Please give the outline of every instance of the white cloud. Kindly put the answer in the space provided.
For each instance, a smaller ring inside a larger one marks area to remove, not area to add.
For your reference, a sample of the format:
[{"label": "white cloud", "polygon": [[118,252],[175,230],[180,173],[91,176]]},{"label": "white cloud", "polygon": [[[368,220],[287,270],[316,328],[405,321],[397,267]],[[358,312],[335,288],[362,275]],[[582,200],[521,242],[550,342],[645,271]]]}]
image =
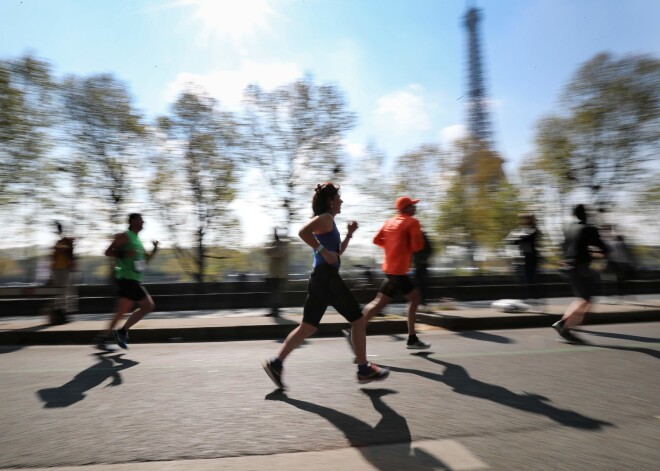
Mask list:
[{"label": "white cloud", "polygon": [[302,69],[296,63],[280,63],[262,64],[247,60],[242,62],[241,67],[233,70],[221,70],[205,74],[181,73],[167,87],[166,100],[171,103],[182,89],[191,82],[200,86],[214,97],[220,100],[222,106],[231,109],[236,109],[240,106],[244,89],[248,84],[257,83],[263,88],[269,90],[281,85],[292,82],[303,75]]},{"label": "white cloud", "polygon": [[408,86],[401,90],[395,91],[378,99],[377,101],[376,118],[380,126],[384,128],[385,130],[399,135],[411,132],[416,132],[428,130],[431,126],[426,102],[422,95],[423,90],[421,86],[413,84]]},{"label": "white cloud", "polygon": [[443,128],[440,132],[440,137],[444,145],[449,145],[453,144],[453,142],[466,136],[467,134],[466,126],[462,124],[456,124]]}]

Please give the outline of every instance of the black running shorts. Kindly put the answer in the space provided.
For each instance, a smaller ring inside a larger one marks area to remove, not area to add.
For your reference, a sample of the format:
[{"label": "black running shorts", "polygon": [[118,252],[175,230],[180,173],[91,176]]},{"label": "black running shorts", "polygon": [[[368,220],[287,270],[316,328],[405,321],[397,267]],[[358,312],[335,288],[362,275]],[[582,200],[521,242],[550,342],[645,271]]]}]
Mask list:
[{"label": "black running shorts", "polygon": [[353,294],[344,282],[339,274],[339,268],[326,264],[320,264],[315,267],[309,278],[307,297],[304,304],[303,317],[303,322],[318,327],[323,316],[329,305],[331,306],[349,322],[353,322],[361,318],[362,314],[361,309]]},{"label": "black running shorts", "polygon": [[409,275],[390,275],[386,274],[384,279],[379,289],[379,292],[391,298],[399,291],[405,296],[409,294],[418,287]]},{"label": "black running shorts", "polygon": [[148,296],[146,289],[136,280],[122,279],[117,279],[118,291],[118,297],[123,298],[129,299],[136,302],[140,302]]},{"label": "black running shorts", "polygon": [[592,296],[596,294],[597,283],[596,282],[596,274],[587,267],[579,267],[578,269],[567,272],[568,277],[572,288],[573,294],[577,297],[585,300],[588,302],[591,300]]}]

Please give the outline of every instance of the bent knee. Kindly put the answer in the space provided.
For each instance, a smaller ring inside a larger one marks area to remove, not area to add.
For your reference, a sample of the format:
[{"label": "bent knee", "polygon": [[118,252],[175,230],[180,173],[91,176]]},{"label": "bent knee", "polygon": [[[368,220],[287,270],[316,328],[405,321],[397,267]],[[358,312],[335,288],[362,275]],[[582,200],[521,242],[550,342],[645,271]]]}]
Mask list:
[{"label": "bent knee", "polygon": [[155,303],[151,297],[148,297],[141,305],[141,307],[144,311],[149,312],[153,311],[155,308]]}]

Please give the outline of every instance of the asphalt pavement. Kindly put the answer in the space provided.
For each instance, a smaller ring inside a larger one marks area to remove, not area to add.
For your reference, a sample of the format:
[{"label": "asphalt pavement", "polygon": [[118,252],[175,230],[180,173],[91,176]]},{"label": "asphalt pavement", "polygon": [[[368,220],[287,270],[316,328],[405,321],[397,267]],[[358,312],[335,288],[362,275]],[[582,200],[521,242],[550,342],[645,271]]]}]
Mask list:
[{"label": "asphalt pavement", "polygon": [[369,360],[391,368],[391,375],[384,383],[357,384],[351,353],[342,338],[311,338],[285,362],[286,393],[276,390],[260,366],[261,360],[277,353],[279,340],[178,343],[135,343],[126,351],[104,354],[82,345],[0,346],[0,424],[0,469],[48,468],[60,471],[285,470],[311,469],[330,470],[656,470],[660,459],[660,421],[658,371],[660,352],[660,322],[590,325],[580,328],[587,345],[562,344],[551,328],[448,331],[439,327],[421,331],[420,337],[433,345],[426,353],[406,350],[404,334],[370,335],[368,343]]}]

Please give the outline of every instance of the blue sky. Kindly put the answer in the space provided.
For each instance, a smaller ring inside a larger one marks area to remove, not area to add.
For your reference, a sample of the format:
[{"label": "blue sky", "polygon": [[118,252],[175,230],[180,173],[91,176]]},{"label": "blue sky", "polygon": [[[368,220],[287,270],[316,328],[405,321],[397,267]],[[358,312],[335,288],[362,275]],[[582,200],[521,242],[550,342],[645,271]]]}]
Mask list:
[{"label": "blue sky", "polygon": [[533,150],[534,125],[542,115],[556,111],[560,91],[580,65],[601,51],[660,55],[660,0],[643,0],[226,0],[0,0],[0,58],[13,58],[30,51],[54,64],[57,75],[111,72],[129,85],[138,106],[150,117],[163,112],[186,81],[197,80],[229,108],[238,106],[243,87],[253,81],[267,88],[292,81],[305,73],[312,73],[317,82],[337,84],[345,93],[351,109],[359,115],[358,127],[347,137],[347,149],[356,157],[371,140],[391,158],[424,142],[440,142],[445,149],[460,132],[465,119],[464,100],[466,77],[466,33],[461,21],[468,5],[475,4],[484,11],[481,28],[488,93],[493,101],[492,120],[497,147],[506,161],[507,173],[513,174],[522,158]]}]

